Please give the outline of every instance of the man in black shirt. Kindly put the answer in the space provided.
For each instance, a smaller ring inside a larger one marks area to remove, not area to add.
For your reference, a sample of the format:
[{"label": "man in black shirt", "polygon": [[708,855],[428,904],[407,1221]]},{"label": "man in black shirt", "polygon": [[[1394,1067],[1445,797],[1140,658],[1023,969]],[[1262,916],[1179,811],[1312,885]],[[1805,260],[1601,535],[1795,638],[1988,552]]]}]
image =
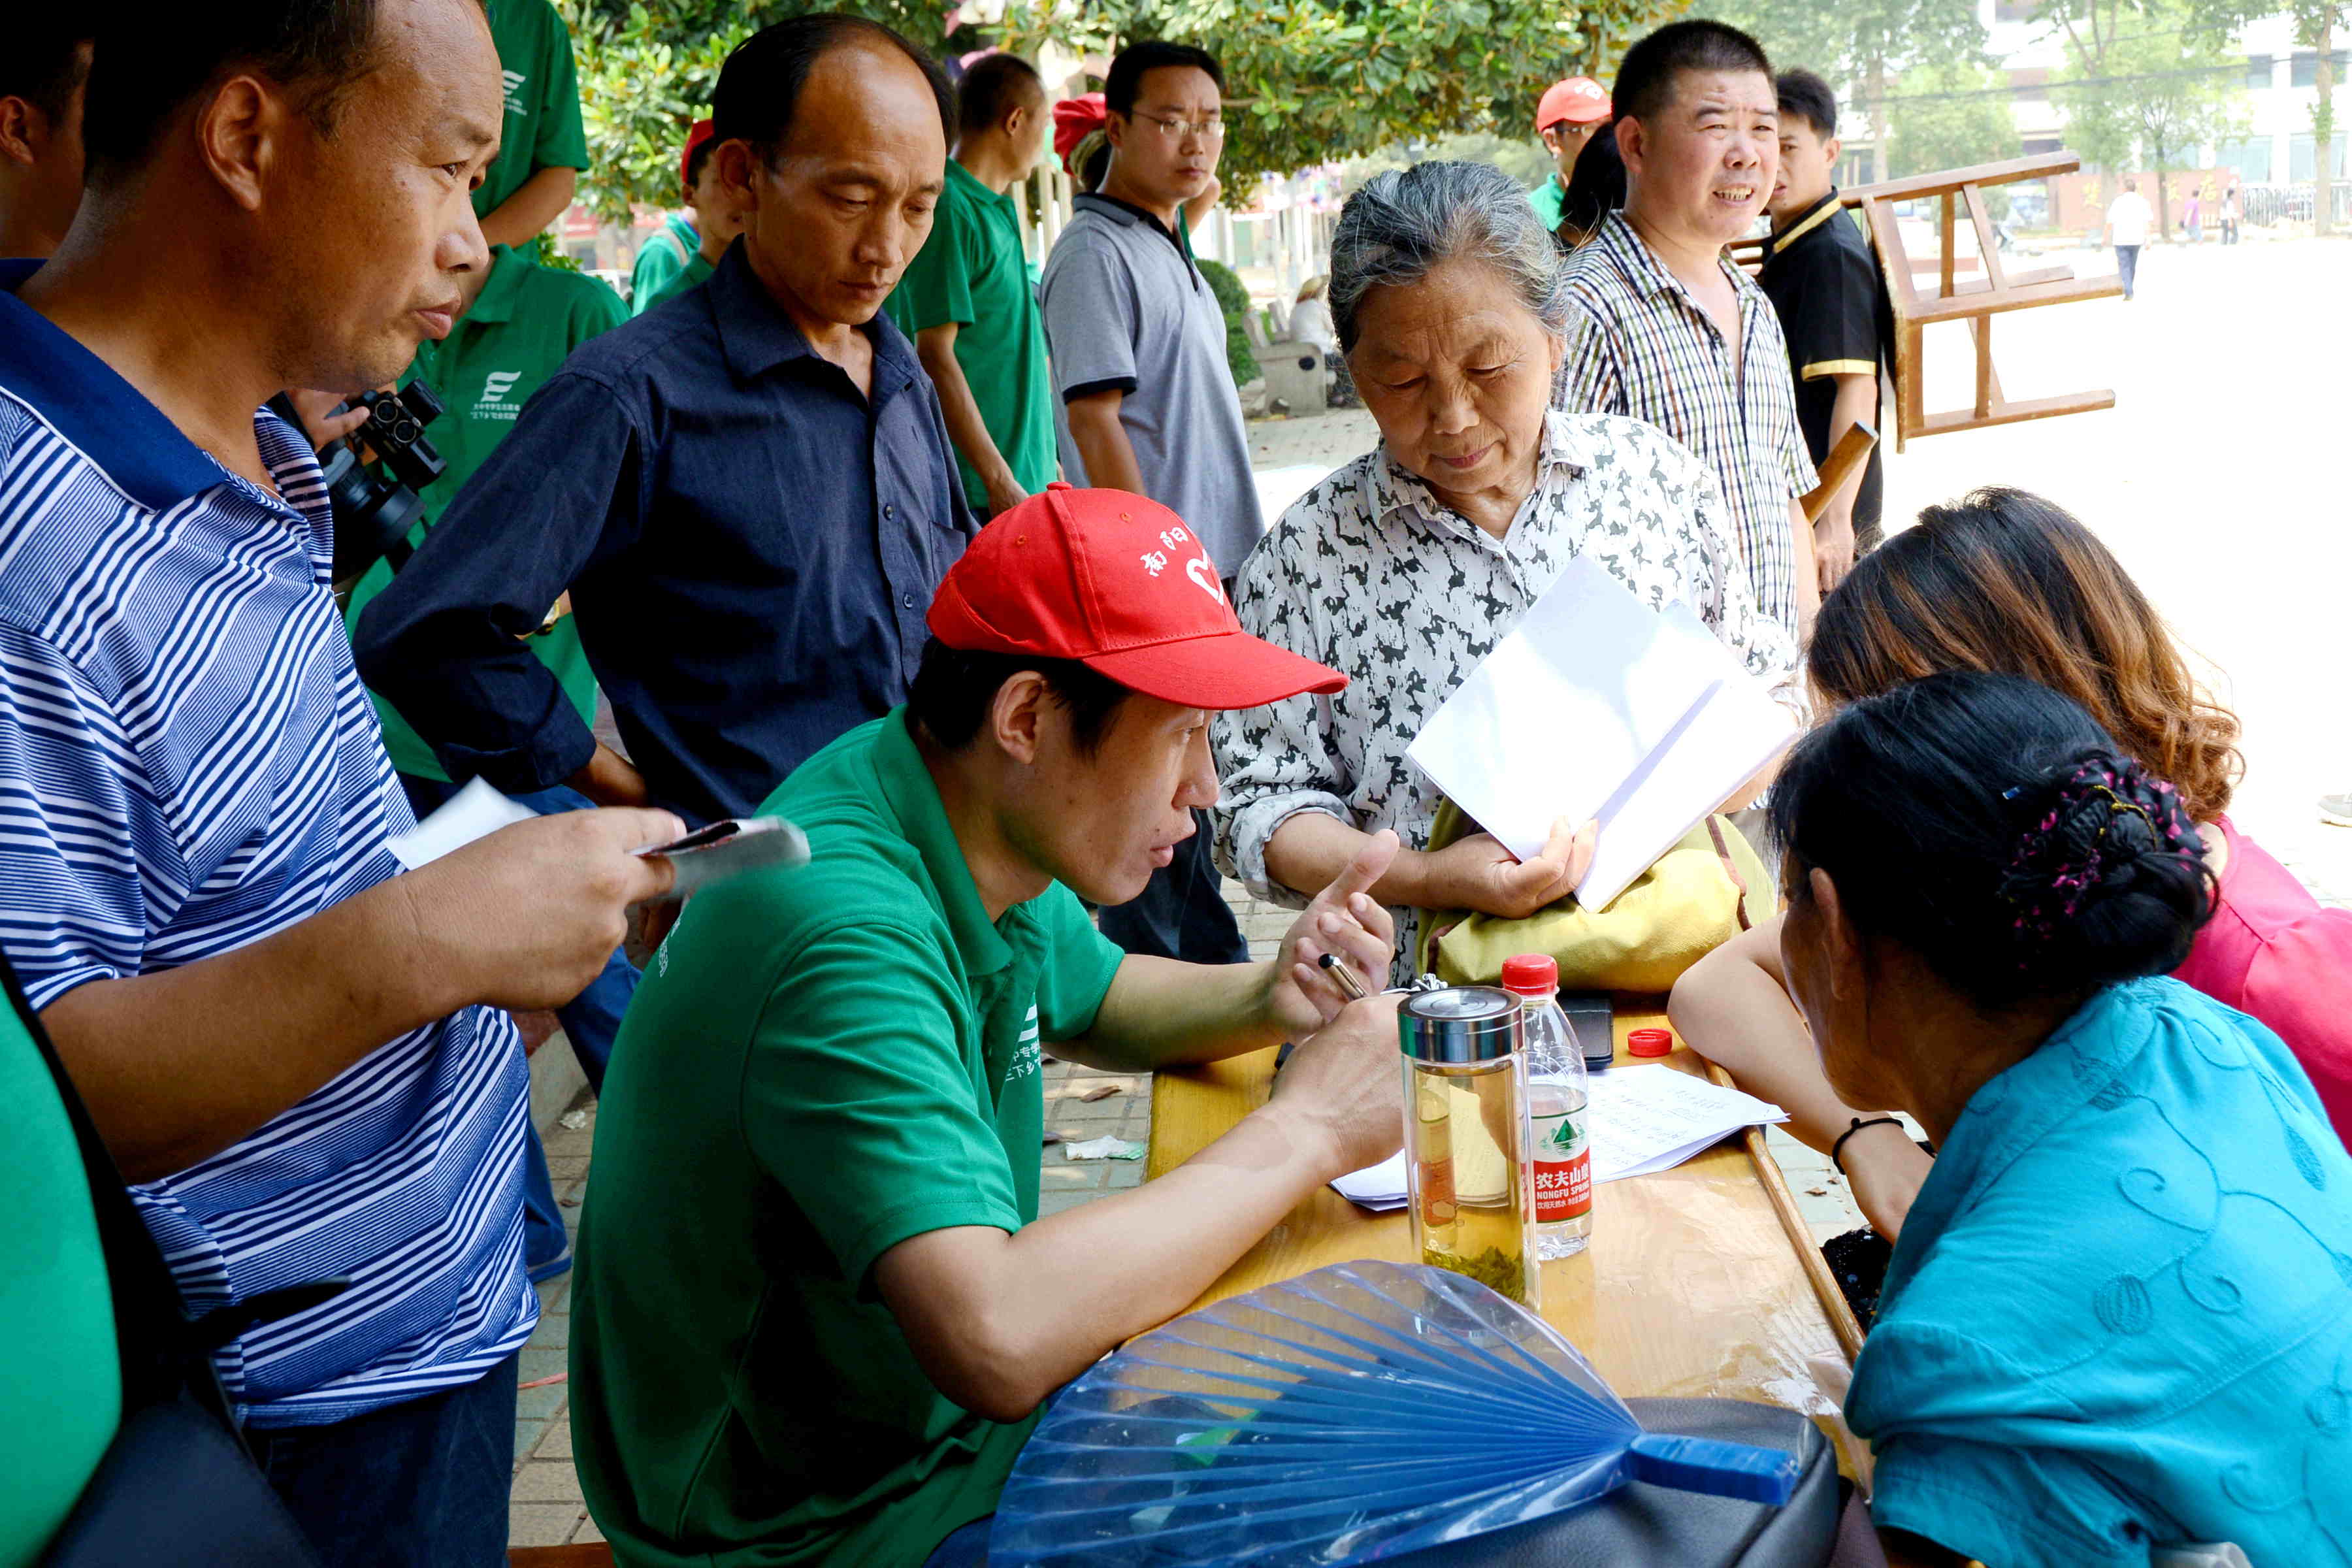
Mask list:
[{"label": "man in black shirt", "polygon": [[[1790,358],[1799,421],[1814,464],[1821,465],[1844,430],[1858,421],[1879,424],[1879,370],[1893,343],[1891,315],[1878,266],[1856,223],[1845,216],[1832,179],[1840,151],[1835,98],[1822,79],[1807,69],[1783,71],[1776,79],[1780,110],[1780,170],[1768,208],[1773,226],[1758,280],[1780,315]],[[1882,471],[1875,448],[1862,471],[1841,487],[1816,526],[1816,554],[1824,595],[1881,536]]]}]

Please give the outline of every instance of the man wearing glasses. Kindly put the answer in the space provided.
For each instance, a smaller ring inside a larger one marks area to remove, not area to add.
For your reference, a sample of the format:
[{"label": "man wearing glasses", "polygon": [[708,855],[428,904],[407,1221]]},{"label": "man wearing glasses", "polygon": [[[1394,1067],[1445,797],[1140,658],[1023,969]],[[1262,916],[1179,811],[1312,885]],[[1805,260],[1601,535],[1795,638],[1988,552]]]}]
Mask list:
[{"label": "man wearing glasses", "polygon": [[[1238,395],[1225,355],[1226,322],[1213,291],[1194,264],[1181,207],[1213,184],[1223,139],[1222,68],[1214,57],[1197,47],[1154,40],[1130,46],[1113,59],[1105,87],[1111,163],[1097,193],[1081,195],[1043,271],[1041,300],[1058,410],[1063,474],[1072,484],[1140,492],[1187,519],[1211,551],[1217,577],[1229,584],[1264,529]],[[1135,901],[1102,910],[1100,930],[1126,952],[1206,963],[1246,962],[1247,946],[1221,895],[1206,818]],[[1222,583],[1204,581],[1202,590],[1222,596]]]}]

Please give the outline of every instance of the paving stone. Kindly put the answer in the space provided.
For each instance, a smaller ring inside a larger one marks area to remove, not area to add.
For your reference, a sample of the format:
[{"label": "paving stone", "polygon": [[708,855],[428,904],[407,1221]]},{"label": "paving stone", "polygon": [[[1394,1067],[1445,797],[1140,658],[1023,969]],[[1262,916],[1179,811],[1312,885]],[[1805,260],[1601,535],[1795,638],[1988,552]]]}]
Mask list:
[{"label": "paving stone", "polygon": [[529,1346],[562,1349],[568,1346],[571,1318],[570,1313],[543,1313],[529,1342]]},{"label": "paving stone", "polygon": [[560,1459],[569,1462],[573,1457],[572,1430],[568,1417],[548,1424],[545,1436],[535,1452],[541,1459]]},{"label": "paving stone", "polygon": [[554,1416],[565,1407],[567,1397],[567,1385],[562,1383],[540,1387],[520,1390],[518,1396],[518,1417],[545,1419]]},{"label": "paving stone", "polygon": [[548,1430],[548,1424],[541,1420],[517,1420],[514,1456],[518,1469],[526,1458],[530,1458],[541,1442]]},{"label": "paving stone", "polygon": [[569,1459],[560,1460],[534,1460],[525,1465],[515,1479],[512,1496],[518,1502],[569,1502],[576,1508],[583,1507],[581,1489],[573,1465]]},{"label": "paving stone", "polygon": [[535,1342],[525,1346],[520,1354],[519,1370],[520,1381],[527,1383],[568,1371],[568,1351],[561,1347],[544,1346]]},{"label": "paving stone", "polygon": [[581,1521],[586,1517],[584,1508],[576,1503],[536,1502],[518,1502],[509,1505],[509,1545],[515,1547],[561,1546],[570,1542]]},{"label": "paving stone", "polygon": [[584,1516],[572,1539],[575,1542],[601,1542],[607,1539],[592,1516]]}]

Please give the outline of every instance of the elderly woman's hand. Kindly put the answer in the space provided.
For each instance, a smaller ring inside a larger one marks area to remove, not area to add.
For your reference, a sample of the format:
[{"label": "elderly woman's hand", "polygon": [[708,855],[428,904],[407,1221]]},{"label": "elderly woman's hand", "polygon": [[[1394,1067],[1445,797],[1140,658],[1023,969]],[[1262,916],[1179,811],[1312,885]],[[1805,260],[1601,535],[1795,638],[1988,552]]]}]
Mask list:
[{"label": "elderly woman's hand", "polygon": [[1531,860],[1520,861],[1491,834],[1479,833],[1427,856],[1423,874],[1429,908],[1459,908],[1505,918],[1525,918],[1571,894],[1591,865],[1598,822],[1587,822],[1580,828],[1565,816],[1555,820],[1544,849]]}]

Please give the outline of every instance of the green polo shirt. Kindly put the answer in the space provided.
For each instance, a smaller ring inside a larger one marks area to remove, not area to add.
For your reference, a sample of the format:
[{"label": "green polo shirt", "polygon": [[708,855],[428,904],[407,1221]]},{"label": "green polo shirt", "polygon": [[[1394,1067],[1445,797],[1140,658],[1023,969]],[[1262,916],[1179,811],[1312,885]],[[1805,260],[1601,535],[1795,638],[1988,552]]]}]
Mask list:
[{"label": "green polo shirt", "polygon": [[[492,248],[492,269],[479,298],[444,341],[424,342],[402,384],[421,375],[440,395],[446,410],[425,432],[449,465],[442,477],[423,492],[425,522],[410,531],[410,544],[421,543],[425,531],[512,427],[525,402],[578,345],[627,319],[626,308],[608,285],[587,274],[544,267],[502,245]],[[584,720],[593,721],[596,687],[573,620],[566,616],[551,631],[528,639]],[[448,778],[428,745],[387,702],[374,700],[387,750],[398,772],[436,781]],[[362,609],[392,581],[392,566],[380,561],[353,586],[346,623],[354,626]]]},{"label": "green polo shirt", "polygon": [[[986,428],[1021,487],[1034,495],[1057,477],[1057,450],[1045,331],[1034,289],[1030,280],[1017,210],[1011,195],[997,195],[950,158],[930,233],[885,307],[908,337],[935,326],[956,323],[955,353]],[[960,450],[956,455],[967,499],[978,510],[987,491]]]},{"label": "green polo shirt", "polygon": [[1543,184],[1529,192],[1529,198],[1546,231],[1556,233],[1561,219],[1566,190],[1555,168]]},{"label": "green polo shirt", "polygon": [[[646,242],[637,256],[632,270],[630,304],[633,314],[642,314],[654,303],[677,290],[665,289],[692,264],[699,260],[700,237],[695,226],[679,215],[671,214]],[[710,269],[706,264],[703,274],[707,277]]]},{"label": "green polo shirt", "polygon": [[640,313],[698,287],[711,278],[716,269],[712,263],[703,258],[698,250],[681,268],[647,291],[644,303],[636,309]]},{"label": "green polo shirt", "polygon": [[899,1241],[942,1227],[984,1226],[1012,1233],[1035,1218],[1043,1117],[1039,1045],[1087,1033],[1122,958],[1059,883],[991,923],[901,710],[851,731],[799,767],[760,808],[798,822],[812,843],[810,865],[751,874],[698,894],[650,966],[616,1044],[599,1112],[595,1176],[580,1227],[572,1342],[572,1420],[578,1469],[593,1516],[629,1568],[800,1563],[916,1565],[954,1528],[990,1513],[1034,1418],[1003,1426],[965,1412],[933,1388],[870,1281],[874,1262]]},{"label": "green polo shirt", "polygon": [[93,1201],[91,1180],[58,1081],[27,1026],[31,1014],[11,979],[0,1002],[0,1101],[9,1108],[8,1152],[0,1163],[0,1202],[5,1202],[7,1224],[0,1228],[0,1339],[9,1352],[0,1360],[0,1564],[37,1563],[90,1479],[115,1435],[121,1410],[121,1368],[110,1278]]},{"label": "green polo shirt", "polygon": [[569,31],[548,0],[488,0],[488,19],[504,80],[504,113],[500,150],[471,198],[478,217],[493,212],[541,169],[559,166],[583,170],[589,166],[576,68]]}]

